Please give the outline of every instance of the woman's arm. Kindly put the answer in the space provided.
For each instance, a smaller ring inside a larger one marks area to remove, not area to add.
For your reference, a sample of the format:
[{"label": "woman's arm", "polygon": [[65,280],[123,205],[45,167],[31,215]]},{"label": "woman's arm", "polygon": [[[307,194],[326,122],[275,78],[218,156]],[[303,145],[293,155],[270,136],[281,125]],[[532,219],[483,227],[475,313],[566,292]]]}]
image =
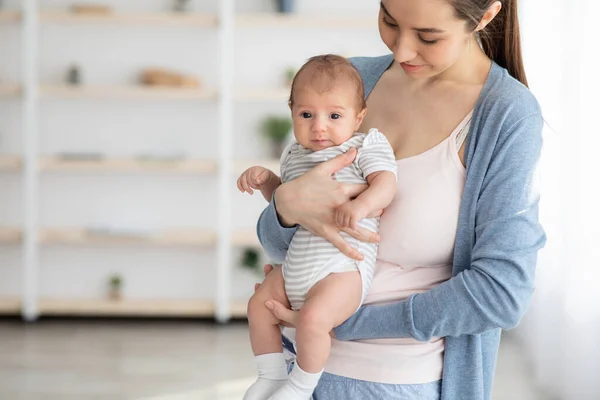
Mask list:
[{"label": "woman's arm", "polygon": [[[334,220],[334,210],[340,205],[356,197],[366,189],[368,185],[348,184],[338,182],[332,179],[332,175],[352,162],[356,155],[356,149],[351,149],[346,153],[326,162],[320,164],[297,179],[281,184],[274,193],[273,200],[260,216],[257,227],[257,232],[260,242],[270,257],[278,262],[282,262],[298,225],[321,237],[327,239],[345,254],[356,259],[361,259],[362,255],[348,244],[339,233],[343,231],[362,241],[376,242],[379,238],[377,234],[360,227],[355,229],[337,227]],[[380,211],[373,215],[381,215]]]},{"label": "woman's arm", "polygon": [[500,328],[510,329],[517,325],[529,305],[533,289],[537,252],[545,242],[545,235],[538,221],[538,206],[539,198],[534,177],[539,159],[542,143],[542,119],[540,115],[534,115],[519,121],[496,149],[483,182],[476,211],[476,223],[471,264],[462,272],[429,291],[411,296],[406,300],[386,305],[364,306],[346,322],[335,329],[335,336],[341,340],[350,340],[380,338],[404,338],[411,337],[421,341],[427,341],[434,337],[457,336],[467,334],[477,334],[491,329]]}]

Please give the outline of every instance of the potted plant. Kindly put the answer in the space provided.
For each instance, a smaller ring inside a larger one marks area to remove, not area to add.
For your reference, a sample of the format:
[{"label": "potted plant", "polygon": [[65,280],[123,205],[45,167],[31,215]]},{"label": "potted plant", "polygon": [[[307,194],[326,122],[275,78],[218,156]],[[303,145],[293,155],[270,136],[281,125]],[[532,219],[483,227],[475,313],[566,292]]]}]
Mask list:
[{"label": "potted plant", "polygon": [[174,6],[173,7],[174,11],[179,12],[185,12],[189,11],[189,0],[175,0]]},{"label": "potted plant", "polygon": [[260,268],[260,261],[259,263],[260,257],[259,253],[256,249],[248,247],[244,249],[242,254],[241,263],[242,266],[254,271],[259,272]]},{"label": "potted plant", "polygon": [[275,0],[277,12],[282,13],[293,13],[295,10],[295,0]]},{"label": "potted plant", "polygon": [[295,76],[297,72],[297,69],[294,67],[287,67],[285,71],[285,82],[287,86],[291,86],[292,83]]},{"label": "potted plant", "polygon": [[290,118],[287,117],[271,116],[264,119],[262,128],[263,134],[271,143],[271,150],[273,158],[280,158],[286,143],[285,142],[289,135],[292,128],[292,122]]},{"label": "potted plant", "polygon": [[109,277],[109,298],[114,301],[118,301],[122,299],[122,292],[123,280],[121,276],[117,274],[114,274]]}]

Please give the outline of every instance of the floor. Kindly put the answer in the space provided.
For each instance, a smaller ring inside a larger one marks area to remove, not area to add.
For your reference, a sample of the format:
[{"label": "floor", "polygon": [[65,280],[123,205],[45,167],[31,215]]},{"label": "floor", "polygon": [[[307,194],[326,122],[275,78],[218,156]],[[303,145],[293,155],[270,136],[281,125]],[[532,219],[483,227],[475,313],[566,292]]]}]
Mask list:
[{"label": "floor", "polygon": [[[42,321],[29,325],[15,320],[0,321],[0,400],[136,399],[154,400],[239,400],[247,386],[253,381],[254,365],[247,337],[247,325],[241,322],[222,326],[207,322],[91,321]],[[539,400],[529,383],[527,370],[519,348],[510,337],[506,337],[501,348],[493,400]]]}]

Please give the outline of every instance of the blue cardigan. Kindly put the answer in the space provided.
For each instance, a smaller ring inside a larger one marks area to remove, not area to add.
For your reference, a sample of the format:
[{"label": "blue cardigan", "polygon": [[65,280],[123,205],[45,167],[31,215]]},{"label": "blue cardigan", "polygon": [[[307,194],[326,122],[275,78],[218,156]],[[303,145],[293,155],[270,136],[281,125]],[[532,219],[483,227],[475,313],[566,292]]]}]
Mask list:
[{"label": "blue cardigan", "polygon": [[[340,340],[387,338],[412,338],[424,342],[433,337],[446,337],[441,400],[488,400],[491,396],[491,389],[502,328],[510,329],[516,326],[528,307],[533,290],[537,253],[545,242],[545,234],[538,221],[539,195],[535,175],[541,151],[543,119],[537,101],[528,89],[510,76],[506,70],[494,63],[477,102],[465,148],[466,180],[460,208],[451,279],[428,291],[391,304],[364,306],[334,332]],[[296,228],[281,227],[272,201],[259,218],[257,230],[261,243],[269,255],[276,261],[282,261]],[[393,63],[393,55],[379,57],[351,59],[363,77],[367,97],[383,73]]]}]

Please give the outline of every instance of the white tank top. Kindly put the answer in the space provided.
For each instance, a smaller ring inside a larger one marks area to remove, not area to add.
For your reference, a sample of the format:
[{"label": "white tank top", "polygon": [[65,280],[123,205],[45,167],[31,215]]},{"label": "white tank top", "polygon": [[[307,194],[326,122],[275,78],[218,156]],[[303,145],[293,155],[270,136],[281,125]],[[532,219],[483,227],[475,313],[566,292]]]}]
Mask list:
[{"label": "white tank top", "polygon": [[[464,141],[470,125],[472,111],[464,119],[448,138],[423,153],[397,161],[398,169],[398,191],[393,201],[381,217],[379,233],[382,239],[379,246],[373,282],[364,304],[380,304],[402,300],[415,293],[421,293],[451,278],[452,260],[461,199],[464,187],[466,172],[457,152]],[[418,384],[436,381],[442,378],[444,339],[434,338],[429,342],[420,342],[413,339],[383,339],[346,342],[332,340],[331,355],[324,369],[329,373],[367,381],[394,384]]]}]

